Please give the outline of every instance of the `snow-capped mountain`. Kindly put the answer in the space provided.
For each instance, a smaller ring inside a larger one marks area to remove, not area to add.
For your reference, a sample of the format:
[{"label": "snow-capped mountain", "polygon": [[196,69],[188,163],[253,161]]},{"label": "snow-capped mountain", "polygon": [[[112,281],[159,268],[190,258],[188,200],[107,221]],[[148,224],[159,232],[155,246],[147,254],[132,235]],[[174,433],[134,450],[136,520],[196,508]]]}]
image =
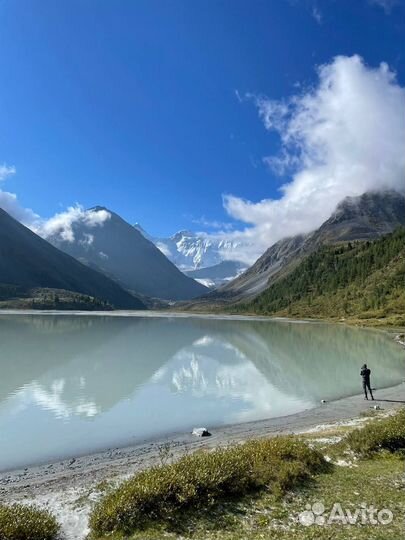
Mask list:
[{"label": "snow-capped mountain", "polygon": [[185,230],[179,232],[168,238],[156,238],[152,237],[137,223],[133,226],[146,238],[152,241],[177,267],[183,271],[187,271],[210,267],[217,265],[226,260],[231,261],[238,261],[238,254],[243,247],[239,241],[223,239],[216,239],[212,236],[206,235]]},{"label": "snow-capped mountain", "polygon": [[136,223],[134,227],[147,239],[154,243],[163,254],[182,271],[200,283],[210,288],[216,288],[233,279],[246,269],[248,265],[238,260],[238,255],[243,249],[243,244],[239,241],[228,239],[218,239],[211,235],[206,235],[202,233],[195,233],[186,230],[180,231],[168,238],[154,238],[145,231],[140,224]]}]

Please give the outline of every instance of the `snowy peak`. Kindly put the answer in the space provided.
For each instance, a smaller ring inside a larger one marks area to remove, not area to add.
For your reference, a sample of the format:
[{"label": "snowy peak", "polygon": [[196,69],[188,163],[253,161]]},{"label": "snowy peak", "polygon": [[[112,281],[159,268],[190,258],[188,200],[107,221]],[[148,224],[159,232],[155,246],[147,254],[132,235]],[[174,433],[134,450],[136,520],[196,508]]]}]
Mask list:
[{"label": "snowy peak", "polygon": [[182,230],[167,238],[163,238],[151,237],[137,222],[134,226],[144,237],[149,239],[179,268],[183,271],[188,271],[215,266],[227,260],[238,261],[237,250],[241,248],[240,242],[223,239],[218,239],[201,233],[197,233],[187,230]]},{"label": "snowy peak", "polygon": [[[237,276],[247,265],[238,260],[238,253],[243,247],[240,242],[228,239],[221,239],[187,230],[182,230],[167,238],[153,238],[137,223],[133,226],[146,238],[153,242],[159,250],[167,256],[179,269],[206,286],[211,288],[219,286]],[[203,270],[203,275],[192,273],[199,270]]]}]

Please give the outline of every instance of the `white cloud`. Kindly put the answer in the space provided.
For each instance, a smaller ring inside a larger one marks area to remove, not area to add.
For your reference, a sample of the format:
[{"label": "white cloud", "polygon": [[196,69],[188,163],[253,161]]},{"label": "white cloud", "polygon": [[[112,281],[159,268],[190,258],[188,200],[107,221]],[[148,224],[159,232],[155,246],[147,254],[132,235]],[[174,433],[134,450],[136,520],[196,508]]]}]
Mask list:
[{"label": "white cloud", "polygon": [[[16,194],[0,189],[0,207],[17,220],[28,226],[34,223],[37,223],[40,218],[31,209],[23,207],[19,202]],[[16,175],[16,170],[15,166],[10,166],[4,163],[0,167],[0,181],[4,181],[11,176]]]},{"label": "white cloud", "polygon": [[[46,239],[51,237],[70,242],[75,241],[74,226],[80,223],[84,224],[90,228],[103,225],[111,216],[109,212],[103,209],[93,210],[86,210],[80,205],[69,207],[66,211],[59,213],[48,219],[42,218],[32,210],[21,205],[16,194],[6,191],[0,189],[0,207],[13,217],[42,237]],[[0,166],[0,180],[5,180],[7,176],[15,174],[15,168],[4,165]],[[84,233],[78,242],[88,247],[93,243],[94,237],[91,233]]]},{"label": "white cloud", "polygon": [[0,181],[4,180],[9,176],[11,176],[15,174],[16,173],[16,169],[15,166],[8,166],[7,164],[3,163],[4,164],[0,165]]},{"label": "white cloud", "polygon": [[[297,95],[281,101],[234,92],[240,102],[253,101],[265,128],[276,132],[280,135],[281,146],[279,154],[263,157],[264,162],[281,174],[290,173],[290,180],[283,185],[280,198],[252,202],[231,194],[223,196],[224,207],[231,217],[247,224],[243,230],[230,232],[224,225],[217,233],[205,236],[217,242],[222,242],[224,256],[250,264],[272,244],[281,238],[313,230],[323,222],[345,196],[356,196],[370,190],[389,188],[403,191],[405,187],[405,89],[398,84],[394,74],[385,63],[373,68],[365,65],[359,56],[346,57],[338,56],[329,63],[318,68],[318,81],[312,88],[301,91],[306,86],[298,86]],[[42,219],[30,209],[25,208],[19,203],[16,194],[0,190],[0,206],[14,217],[46,238],[57,236],[72,243],[76,223],[84,223],[90,228],[102,225],[111,215],[105,210],[85,210],[79,205],[73,206],[47,220]],[[0,180],[5,180],[16,173],[15,167],[4,164],[0,166]],[[157,245],[168,256],[166,245]],[[89,245],[92,239],[90,233],[85,239]]]},{"label": "white cloud", "polygon": [[281,187],[281,198],[273,200],[267,199],[255,203],[233,195],[224,195],[224,207],[230,216],[251,226],[240,232],[223,233],[228,238],[239,239],[243,245],[248,241],[252,242],[252,249],[243,255],[250,262],[276,241],[284,237],[313,230],[326,220],[340,201],[346,196],[356,196],[370,190],[387,189],[405,190],[405,89],[398,84],[394,74],[385,63],[375,68],[367,67],[359,56],[346,57],[338,56],[329,64],[319,67],[317,84],[312,89],[283,101],[276,101],[263,97],[247,96],[253,99],[265,128],[278,132],[281,140],[281,150],[279,155],[264,158],[269,165],[281,172],[291,171],[291,180]]},{"label": "white cloud", "polygon": [[[16,219],[44,238],[48,238],[52,237],[71,242],[75,241],[74,232],[74,225],[81,223],[90,228],[102,225],[106,220],[110,219],[111,215],[107,210],[101,209],[85,210],[80,204],[68,208],[65,212],[58,213],[49,219],[43,219],[32,210],[21,205],[16,194],[0,189],[0,207]],[[16,173],[16,168],[3,163],[0,167],[0,182],[5,180]],[[84,245],[89,246],[93,243],[94,237],[91,233],[84,233],[79,241]]]},{"label": "white cloud", "polygon": [[5,191],[0,189],[0,207],[8,213],[13,217],[25,225],[30,226],[39,221],[39,216],[32,211],[32,210],[28,208],[24,208],[19,202],[16,194]]},{"label": "white cloud", "polygon": [[[36,232],[45,238],[52,238],[70,242],[75,241],[74,225],[83,224],[90,228],[103,225],[106,220],[110,219],[111,215],[106,209],[90,210],[85,210],[82,206],[77,204],[77,205],[70,207],[65,211],[57,214],[34,228]],[[85,238],[89,246],[94,238],[91,234]]]}]

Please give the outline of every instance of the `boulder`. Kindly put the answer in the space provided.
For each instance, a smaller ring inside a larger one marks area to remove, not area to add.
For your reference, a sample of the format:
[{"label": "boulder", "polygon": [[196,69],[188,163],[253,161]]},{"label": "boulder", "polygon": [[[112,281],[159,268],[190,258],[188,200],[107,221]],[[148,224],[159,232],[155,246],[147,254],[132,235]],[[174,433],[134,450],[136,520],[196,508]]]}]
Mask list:
[{"label": "boulder", "polygon": [[199,428],[194,428],[192,431],[192,435],[200,437],[204,437],[209,436],[212,434],[206,429],[208,428],[201,427]]}]

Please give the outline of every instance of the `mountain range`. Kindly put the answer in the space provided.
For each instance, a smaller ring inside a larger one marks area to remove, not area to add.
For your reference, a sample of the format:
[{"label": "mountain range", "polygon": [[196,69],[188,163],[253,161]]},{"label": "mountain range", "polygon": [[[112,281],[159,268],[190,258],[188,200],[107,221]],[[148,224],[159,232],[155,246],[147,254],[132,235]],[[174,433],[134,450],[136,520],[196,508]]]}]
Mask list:
[{"label": "mountain range", "polygon": [[318,249],[321,245],[360,240],[371,240],[387,234],[399,227],[405,225],[405,199],[404,195],[394,191],[384,191],[380,192],[369,192],[357,197],[347,197],[337,207],[329,219],[324,222],[318,229],[306,235],[299,235],[281,240],[270,246],[262,256],[245,272],[225,285],[205,296],[199,303],[216,304],[230,304],[248,299],[252,299],[267,288],[271,283],[293,271],[304,258]]},{"label": "mountain range", "polygon": [[188,271],[215,266],[225,260],[229,260],[238,261],[237,254],[243,246],[240,241],[236,241],[229,239],[217,239],[213,236],[184,230],[177,232],[173,236],[164,238],[154,237],[148,234],[138,222],[134,226],[143,236],[154,243],[177,267],[183,271]]},{"label": "mountain range", "polygon": [[[351,242],[366,244],[405,226],[405,195],[392,191],[366,193],[361,196],[344,199],[329,218],[316,230],[308,234],[283,239],[270,246],[266,251],[246,272],[243,263],[228,258],[232,252],[240,248],[230,241],[221,243],[183,231],[166,240],[165,247],[159,246],[159,241],[148,236],[139,225],[133,226],[108,209],[98,206],[87,211],[85,220],[79,219],[70,224],[68,231],[58,226],[42,238],[12,218],[4,210],[0,210],[0,301],[14,296],[26,298],[41,297],[35,307],[53,307],[48,297],[63,297],[64,307],[85,309],[112,308],[140,309],[146,306],[159,306],[162,299],[171,302],[184,301],[183,307],[198,309],[240,305],[246,306],[254,299],[261,298],[260,309],[265,311],[269,297],[273,305],[285,305],[277,300],[277,294],[288,295],[287,286],[294,291],[298,285],[290,279],[301,281],[300,272],[308,274],[308,263],[322,271],[322,256],[327,260],[336,260],[345,277],[348,258],[354,257],[373,262],[377,274],[369,288],[375,288],[381,268],[374,260],[384,248],[390,255],[391,283],[396,284],[402,271],[393,251],[403,237],[396,237],[377,248],[370,247],[367,253],[360,248],[342,253],[333,251],[333,246],[346,245]],[[176,259],[185,261],[191,268],[183,273],[166,256],[163,251],[168,250],[169,240]],[[272,293],[261,297],[272,286]],[[205,285],[216,287],[211,293]],[[274,283],[284,283],[275,289]],[[341,283],[347,278],[340,277]]]},{"label": "mountain range", "polygon": [[72,237],[68,238],[59,230],[45,238],[54,246],[92,268],[101,272],[115,280],[124,288],[141,295],[174,301],[190,299],[202,295],[207,292],[206,287],[185,275],[149,240],[135,228],[115,213],[104,207],[96,206],[88,211],[91,215],[100,213],[109,217],[95,226],[91,220],[83,221],[78,221],[72,224]]},{"label": "mountain range", "polygon": [[244,247],[240,241],[229,239],[219,239],[214,236],[183,230],[176,233],[170,237],[163,238],[150,236],[137,222],[134,227],[146,238],[155,244],[158,249],[183,272],[208,287],[213,288],[220,286],[238,276],[242,271],[247,269],[248,265],[238,260],[238,255]]}]

